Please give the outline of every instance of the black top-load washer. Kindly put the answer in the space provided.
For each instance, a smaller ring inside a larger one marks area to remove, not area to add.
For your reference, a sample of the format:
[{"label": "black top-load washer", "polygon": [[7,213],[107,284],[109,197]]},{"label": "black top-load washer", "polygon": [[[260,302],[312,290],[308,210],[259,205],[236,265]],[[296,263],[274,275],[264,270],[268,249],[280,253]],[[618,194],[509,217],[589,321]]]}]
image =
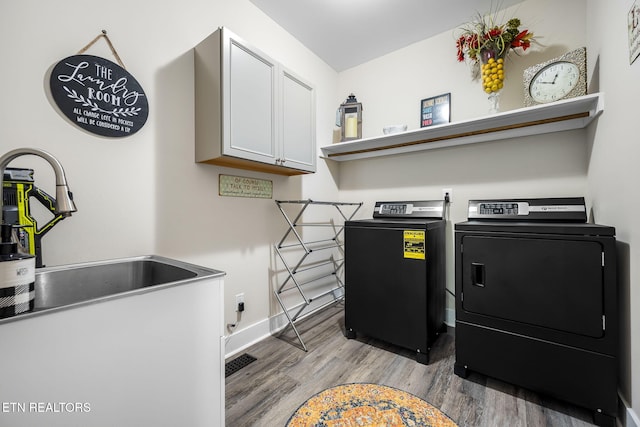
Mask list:
[{"label": "black top-load washer", "polygon": [[586,223],[586,206],[583,198],[554,198],[550,199],[474,200],[469,202],[468,222],[455,224],[456,276],[456,352],[455,373],[464,377],[474,371],[562,399],[593,410],[596,424],[614,426],[617,409],[617,383],[618,345],[615,228]]},{"label": "black top-load washer", "polygon": [[387,202],[376,202],[372,219],[354,220],[345,222],[345,325],[347,338],[355,338],[358,333],[415,351],[417,360],[427,365],[430,347],[440,332],[446,328],[444,324],[445,298],[445,238],[444,201],[435,201]]}]

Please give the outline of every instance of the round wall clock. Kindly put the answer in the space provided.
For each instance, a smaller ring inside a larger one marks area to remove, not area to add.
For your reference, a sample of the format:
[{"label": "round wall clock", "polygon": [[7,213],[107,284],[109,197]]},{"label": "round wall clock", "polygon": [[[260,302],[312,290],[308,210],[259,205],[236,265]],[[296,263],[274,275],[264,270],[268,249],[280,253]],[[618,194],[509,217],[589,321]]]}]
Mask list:
[{"label": "round wall clock", "polygon": [[524,105],[528,106],[547,103],[569,98],[585,95],[587,90],[586,83],[586,48],[584,47],[567,53],[561,56],[526,69],[524,73]]}]

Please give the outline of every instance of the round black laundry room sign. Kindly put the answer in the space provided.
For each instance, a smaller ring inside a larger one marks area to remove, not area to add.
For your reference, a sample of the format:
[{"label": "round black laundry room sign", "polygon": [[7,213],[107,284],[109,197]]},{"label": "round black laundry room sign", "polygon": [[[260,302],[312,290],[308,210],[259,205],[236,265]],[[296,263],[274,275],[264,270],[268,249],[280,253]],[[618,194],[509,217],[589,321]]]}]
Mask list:
[{"label": "round black laundry room sign", "polygon": [[143,89],[133,76],[120,66],[106,59],[90,55],[75,55],[62,60],[54,66],[50,78],[51,95],[61,112],[76,125],[89,132],[106,137],[124,137],[132,135],[143,127],[148,117],[148,102]]}]

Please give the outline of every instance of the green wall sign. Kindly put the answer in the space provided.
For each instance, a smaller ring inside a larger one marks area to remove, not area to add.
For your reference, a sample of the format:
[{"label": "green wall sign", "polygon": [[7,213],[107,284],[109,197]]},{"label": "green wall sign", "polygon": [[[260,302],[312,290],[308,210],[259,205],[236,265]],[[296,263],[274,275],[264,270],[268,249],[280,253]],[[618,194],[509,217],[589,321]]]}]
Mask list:
[{"label": "green wall sign", "polygon": [[260,198],[272,199],[273,191],[273,182],[270,180],[219,174],[219,195],[222,196]]}]

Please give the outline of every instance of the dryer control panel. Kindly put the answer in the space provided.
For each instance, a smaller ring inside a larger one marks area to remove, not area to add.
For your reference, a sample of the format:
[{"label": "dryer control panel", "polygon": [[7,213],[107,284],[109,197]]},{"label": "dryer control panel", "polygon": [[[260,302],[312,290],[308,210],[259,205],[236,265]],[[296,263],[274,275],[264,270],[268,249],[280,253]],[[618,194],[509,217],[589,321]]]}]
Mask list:
[{"label": "dryer control panel", "polygon": [[470,200],[468,207],[468,220],[508,220],[531,221],[545,221],[578,222],[586,223],[587,219],[585,201],[583,197],[577,197],[573,198],[555,198],[521,199],[477,200]]}]

